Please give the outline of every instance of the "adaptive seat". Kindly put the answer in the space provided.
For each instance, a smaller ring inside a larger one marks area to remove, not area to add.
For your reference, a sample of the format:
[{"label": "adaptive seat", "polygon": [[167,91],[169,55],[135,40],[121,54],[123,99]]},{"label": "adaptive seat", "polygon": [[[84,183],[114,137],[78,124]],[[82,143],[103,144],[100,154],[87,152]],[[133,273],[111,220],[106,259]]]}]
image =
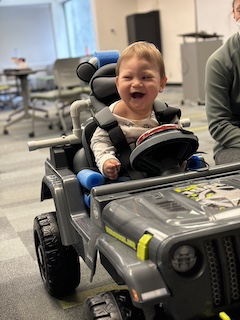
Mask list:
[{"label": "adaptive seat", "polygon": [[[77,69],[77,74],[81,80],[88,82],[91,90],[90,97],[93,118],[83,125],[82,140],[83,148],[76,154],[73,163],[75,172],[79,171],[88,164],[91,167],[96,167],[94,156],[90,148],[91,137],[97,126],[99,126],[108,132],[111,139],[118,152],[120,161],[125,172],[127,172],[131,179],[139,179],[147,176],[162,175],[164,171],[168,172],[178,170],[183,162],[189,158],[198,149],[198,138],[192,133],[175,127],[173,132],[165,132],[162,130],[157,139],[155,136],[151,143],[150,139],[144,143],[144,147],[140,146],[134,149],[133,154],[114,116],[107,106],[120,99],[115,83],[115,75],[116,62],[113,61],[119,57],[116,53],[111,63],[106,63],[106,58],[103,62],[107,64],[101,64],[101,56],[96,57],[89,61],[79,65]],[[181,109],[169,107],[166,103],[156,100],[154,104],[154,110],[160,126],[171,122],[177,115],[180,119],[181,113]],[[169,163],[174,168],[168,168]]]},{"label": "adaptive seat", "polygon": [[[117,51],[104,53],[99,53],[101,57],[96,53],[96,56],[88,61],[80,64],[77,69],[77,74],[80,79],[86,83],[88,83],[91,91],[89,98],[91,102],[90,108],[93,116],[82,125],[82,142],[83,148],[78,151],[73,160],[73,166],[76,173],[84,167],[96,167],[94,156],[90,148],[90,144],[92,136],[97,127],[97,122],[93,118],[98,112],[112,103],[120,99],[115,83],[115,75],[116,62],[119,56]],[[105,56],[104,63],[100,58]],[[105,54],[109,57],[106,60]]]}]

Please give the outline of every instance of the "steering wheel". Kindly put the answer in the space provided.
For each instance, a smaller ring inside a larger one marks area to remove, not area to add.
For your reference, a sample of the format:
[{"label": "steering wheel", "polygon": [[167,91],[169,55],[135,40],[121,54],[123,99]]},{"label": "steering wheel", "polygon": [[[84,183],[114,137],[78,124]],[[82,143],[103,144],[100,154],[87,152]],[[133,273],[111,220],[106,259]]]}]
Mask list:
[{"label": "steering wheel", "polygon": [[139,137],[136,143],[136,147],[132,152],[130,156],[130,162],[133,168],[138,171],[145,172],[151,175],[165,175],[180,172],[184,170],[181,166],[185,160],[195,153],[199,146],[198,139],[192,132],[185,130],[174,124],[165,124],[149,130]]}]

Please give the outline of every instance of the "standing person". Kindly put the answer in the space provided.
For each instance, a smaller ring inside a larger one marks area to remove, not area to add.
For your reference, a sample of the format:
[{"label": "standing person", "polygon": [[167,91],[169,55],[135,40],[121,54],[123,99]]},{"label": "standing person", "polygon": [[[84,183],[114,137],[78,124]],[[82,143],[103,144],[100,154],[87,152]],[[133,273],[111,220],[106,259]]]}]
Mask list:
[{"label": "standing person", "polygon": [[206,111],[209,129],[211,135],[215,141],[214,152],[215,164],[222,164],[240,161],[240,0],[234,0],[232,4],[232,12],[238,28],[238,32],[229,38],[226,43],[211,55],[207,62],[206,67],[205,89],[206,95]]},{"label": "standing person", "polygon": [[[119,95],[121,99],[112,104],[109,108],[116,118],[120,127],[125,135],[128,144],[134,144],[140,135],[150,129],[159,125],[153,109],[154,101],[158,94],[162,92],[166,84],[167,78],[165,74],[165,68],[162,56],[159,50],[151,43],[140,41],[130,45],[123,51],[118,60],[116,68],[116,84]],[[108,132],[98,127],[95,132],[91,140],[91,148],[94,154],[96,162],[100,172],[106,177],[112,180],[118,179],[118,174],[122,165],[116,155],[116,150],[111,141]]]}]

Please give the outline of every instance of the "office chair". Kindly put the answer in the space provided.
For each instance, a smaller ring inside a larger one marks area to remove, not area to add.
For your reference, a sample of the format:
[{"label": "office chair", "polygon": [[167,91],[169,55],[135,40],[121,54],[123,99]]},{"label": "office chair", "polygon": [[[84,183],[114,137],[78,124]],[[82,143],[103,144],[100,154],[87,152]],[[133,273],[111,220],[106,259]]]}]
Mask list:
[{"label": "office chair", "polygon": [[[1,80],[0,85],[0,108],[9,107],[13,109],[15,109],[18,107],[19,103],[19,101],[14,101],[15,98],[20,96],[17,82],[15,78],[14,77],[14,82],[10,81],[13,80],[8,78],[5,74],[1,74],[3,75],[0,75],[0,80]],[[1,76],[4,76],[4,79],[1,79]],[[9,119],[8,122],[10,120],[10,116],[9,115]]]},{"label": "office chair", "polygon": [[3,108],[6,106],[8,106],[11,99],[10,97],[11,93],[10,90],[10,86],[9,86],[6,84],[0,84],[0,107]]},{"label": "office chair", "polygon": [[[67,133],[67,126],[64,118],[70,113],[66,113],[66,108],[70,106],[72,102],[76,100],[81,99],[87,98],[90,92],[89,86],[79,79],[76,74],[76,69],[82,59],[86,59],[85,57],[81,58],[73,58],[57,59],[54,63],[53,69],[54,81],[57,88],[49,91],[43,92],[34,92],[30,94],[31,99],[33,102],[33,107],[34,113],[37,109],[37,102],[44,101],[54,102],[57,110],[57,114],[59,119],[59,125],[63,132],[63,133]],[[33,120],[33,131],[32,136],[34,136],[34,117]]]}]

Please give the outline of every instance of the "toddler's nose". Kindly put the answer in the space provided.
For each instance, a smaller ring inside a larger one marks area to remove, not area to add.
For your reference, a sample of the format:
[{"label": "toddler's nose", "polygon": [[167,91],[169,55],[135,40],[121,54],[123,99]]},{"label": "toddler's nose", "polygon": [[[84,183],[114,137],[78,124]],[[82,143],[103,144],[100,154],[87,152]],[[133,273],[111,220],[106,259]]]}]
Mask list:
[{"label": "toddler's nose", "polygon": [[143,86],[142,81],[139,79],[134,79],[133,83],[132,84],[133,87],[139,87]]}]

